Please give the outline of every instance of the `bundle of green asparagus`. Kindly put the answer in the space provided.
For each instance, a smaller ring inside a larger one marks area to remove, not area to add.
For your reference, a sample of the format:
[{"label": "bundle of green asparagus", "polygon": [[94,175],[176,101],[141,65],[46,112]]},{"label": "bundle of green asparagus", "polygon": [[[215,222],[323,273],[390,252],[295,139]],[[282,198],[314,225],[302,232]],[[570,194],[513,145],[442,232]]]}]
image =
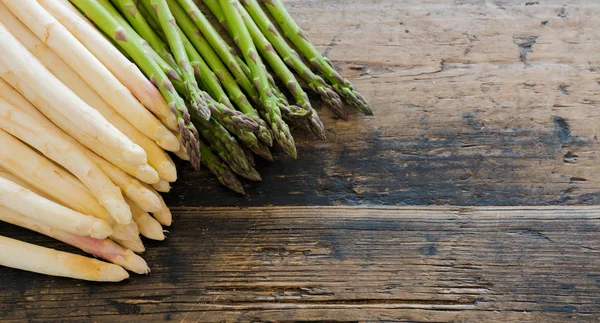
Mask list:
[{"label": "bundle of green asparagus", "polygon": [[53,275],[100,281],[118,281],[128,277],[127,270],[141,274],[150,272],[146,262],[136,254],[145,251],[140,235],[153,240],[164,240],[163,226],[171,226],[171,213],[158,192],[168,192],[177,178],[177,169],[169,153],[190,162],[195,170],[203,165],[227,187],[243,195],[244,188],[239,178],[260,182],[261,176],[255,168],[255,156],[273,161],[272,149],[279,148],[296,159],[297,151],[291,129],[309,130],[319,139],[326,139],[324,126],[307,93],[314,93],[337,115],[346,120],[348,107],[368,115],[372,114],[370,106],[358,92],[306,38],[280,0],[225,0],[149,0],[0,0],[0,215],[0,220],[41,233],[71,245],[111,263],[51,250],[0,236],[0,265]]}]

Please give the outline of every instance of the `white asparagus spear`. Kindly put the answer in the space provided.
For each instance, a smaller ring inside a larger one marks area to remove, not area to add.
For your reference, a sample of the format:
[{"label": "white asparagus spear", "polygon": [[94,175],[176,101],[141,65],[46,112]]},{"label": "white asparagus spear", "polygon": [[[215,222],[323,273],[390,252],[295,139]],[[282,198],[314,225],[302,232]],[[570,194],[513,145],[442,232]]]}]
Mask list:
[{"label": "white asparagus spear", "polygon": [[154,188],[155,189],[160,192],[166,193],[170,192],[171,187],[169,182],[166,181],[161,179],[158,183],[152,185]]},{"label": "white asparagus spear", "polygon": [[[100,144],[123,156],[124,160],[130,163],[132,167],[139,165],[146,164],[146,153],[142,148],[135,144],[106,120],[99,112],[90,107],[52,74],[30,53],[12,35],[2,23],[0,24],[0,77],[16,89],[42,112],[73,137],[78,138],[82,133],[86,133],[98,140]],[[59,115],[71,121],[71,125],[61,125],[54,117]]]},{"label": "white asparagus spear", "polygon": [[96,239],[88,237],[76,235],[62,230],[53,228],[43,223],[24,216],[6,208],[0,206],[0,220],[14,225],[34,231],[65,243],[80,249],[85,252],[113,263],[138,274],[146,274],[150,272],[148,265],[142,258],[131,251],[120,246],[116,243],[108,239]]},{"label": "white asparagus spear", "polygon": [[[62,13],[69,10],[54,10],[52,15],[34,0],[3,0],[7,7],[41,40],[64,60],[68,64],[104,99],[118,112],[125,118],[134,124],[139,130],[166,150],[177,151],[180,145],[177,139],[151,112],[147,110],[111,72],[91,53],[57,20],[63,17]],[[60,7],[54,9],[65,8],[57,2]],[[47,2],[49,8],[51,3]]]},{"label": "white asparagus spear", "polygon": [[129,204],[132,211],[132,215],[134,220],[137,224],[140,232],[146,238],[159,241],[164,241],[165,237],[161,224],[156,220],[149,214],[138,207],[131,201]]},{"label": "white asparagus spear", "polygon": [[106,222],[88,215],[77,212],[38,195],[31,191],[15,183],[4,178],[0,178],[0,205],[26,216],[44,223],[54,228],[61,229],[71,233],[101,239],[109,237],[113,233],[110,225]]},{"label": "white asparagus spear", "polygon": [[181,149],[178,151],[173,153],[178,157],[178,158],[185,161],[189,161],[189,156],[186,149],[184,145],[181,145]]},{"label": "white asparagus spear", "polygon": [[0,128],[25,142],[33,147],[68,170],[83,182],[94,195],[100,203],[118,223],[126,224],[131,221],[131,212],[120,191],[100,169],[77,147],[61,136],[54,135],[52,129],[41,124],[21,110],[0,98]]},{"label": "white asparagus spear", "polygon": [[120,266],[81,256],[55,250],[39,246],[0,236],[0,265],[12,268],[48,275],[73,278],[83,280],[103,282],[118,282],[128,278],[129,274]]},{"label": "white asparagus spear", "polygon": [[[113,235],[109,238],[122,246],[135,252],[143,252],[145,249],[143,243],[140,238],[137,222],[133,221],[126,225],[118,224],[113,224]],[[14,182],[26,188],[43,197],[60,204],[58,201],[54,200],[43,192],[37,189],[21,179],[10,173],[0,167],[0,177]],[[87,189],[84,186],[83,189]]]},{"label": "white asparagus spear", "polygon": [[9,11],[7,7],[0,3],[0,19],[8,29],[32,54],[38,58],[43,65],[73,91],[77,95],[93,108],[100,112],[108,121],[146,151],[149,165],[153,167],[158,173],[158,176],[171,182],[176,181],[177,175],[175,166],[168,154],[153,141],[140,132],[121,116],[84,82],[82,78],[76,73],[55,53],[42,42],[24,25]]},{"label": "white asparagus spear", "polygon": [[161,205],[162,206],[160,210],[152,213],[153,217],[161,224],[164,226],[171,226],[173,221],[172,220],[172,214],[170,210],[159,193],[151,188],[148,189],[151,189],[160,201]]},{"label": "white asparagus spear", "polygon": [[[81,213],[90,215],[107,222],[113,228],[113,236],[125,240],[134,240],[139,239],[139,232],[135,223],[126,224],[117,224],[104,207],[102,207],[92,193],[74,176],[22,142],[0,129],[0,142],[2,142],[2,149],[0,149],[0,176],[8,179],[48,199]],[[4,95],[0,90],[0,98]]]},{"label": "white asparagus spear", "polygon": [[4,98],[32,118],[38,123],[44,126],[47,133],[68,142],[77,147],[93,162],[101,169],[105,176],[122,190],[123,194],[135,202],[143,209],[149,212],[153,212],[159,210],[163,207],[160,201],[151,190],[134,178],[128,175],[110,163],[95,154],[84,147],[57,127],[34,107],[34,106],[5,82],[0,79],[0,97]]},{"label": "white asparagus spear", "polygon": [[[178,133],[178,128],[175,115],[169,107],[159,90],[149,81],[138,67],[128,59],[101,33],[97,30],[89,20],[85,17],[67,0],[58,0],[72,15],[64,14],[65,19],[61,21],[65,27],[71,31],[76,38],[110,70],[117,79],[130,90],[133,95],[149,110],[163,122],[163,124],[173,131]],[[47,7],[48,11],[53,12]]]}]

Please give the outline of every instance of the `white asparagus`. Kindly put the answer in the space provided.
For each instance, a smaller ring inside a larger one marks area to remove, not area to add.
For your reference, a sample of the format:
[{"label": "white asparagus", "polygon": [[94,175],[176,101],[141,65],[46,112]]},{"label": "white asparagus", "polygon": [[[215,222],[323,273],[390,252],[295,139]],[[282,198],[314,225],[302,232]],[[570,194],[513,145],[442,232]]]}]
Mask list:
[{"label": "white asparagus", "polygon": [[74,234],[95,238],[102,239],[106,238],[113,234],[110,226],[107,222],[82,213],[77,212],[45,198],[40,196],[29,190],[15,183],[4,178],[0,178],[0,206],[3,206],[30,218],[40,221],[54,228],[61,229]]},{"label": "white asparagus", "polygon": [[165,237],[161,224],[149,214],[138,207],[132,202],[130,202],[130,207],[132,211],[132,215],[134,220],[137,224],[140,233],[145,237],[152,240],[163,241]]},{"label": "white asparagus", "polygon": [[141,253],[145,252],[145,247],[142,242],[140,238],[139,241],[123,240],[112,238],[111,239],[120,245],[136,253]]},{"label": "white asparagus", "polygon": [[161,224],[164,226],[171,226],[173,221],[172,220],[172,214],[170,210],[159,193],[151,188],[148,189],[151,189],[160,201],[161,205],[161,209],[157,211],[152,213],[153,217]]},{"label": "white asparagus", "polygon": [[[157,172],[159,177],[172,182],[176,181],[177,175],[175,165],[167,153],[153,141],[140,132],[129,122],[122,117],[95,92],[84,81],[80,76],[76,73],[55,53],[42,42],[24,25],[9,11],[7,7],[0,3],[0,19],[8,29],[32,54],[38,58],[43,65],[73,91],[77,95],[93,108],[100,112],[108,121],[146,151],[149,165],[153,167]],[[154,181],[155,176],[151,174],[152,181]],[[113,156],[112,159],[117,158],[117,156]],[[107,150],[107,154],[112,153]],[[93,137],[89,140],[95,140]]]},{"label": "white asparagus", "polygon": [[[188,153],[184,145],[181,145],[180,150],[174,153],[178,158],[185,161],[190,161]],[[178,138],[180,137],[179,135]]]},{"label": "white asparagus", "polygon": [[[138,224],[134,221],[126,225],[118,224],[113,224],[113,234],[109,238],[119,244],[126,248],[136,252],[143,252],[144,248],[143,243],[140,238],[140,233],[138,229]],[[43,197],[60,204],[58,201],[54,200],[43,192],[37,189],[21,179],[12,174],[7,172],[0,167],[0,178],[4,178],[14,182],[26,188]]]},{"label": "white asparagus", "polygon": [[116,167],[109,163],[103,163],[99,161],[98,165],[104,172],[122,191],[125,196],[135,202],[136,205],[148,212],[154,212],[163,208],[160,201],[152,191],[145,185],[139,181],[125,173]]},{"label": "white asparagus", "polygon": [[161,179],[158,183],[152,185],[154,188],[155,189],[160,192],[166,193],[170,192],[171,187],[169,182],[166,181]]},{"label": "white asparagus", "polygon": [[[102,207],[92,193],[74,176],[22,142],[0,129],[0,142],[2,142],[2,149],[0,149],[0,177],[4,177],[48,199],[81,213],[90,215],[105,221],[110,224],[113,230],[113,236],[125,240],[132,240],[139,239],[139,232],[135,223],[125,224],[117,224],[104,207]],[[6,97],[4,92],[0,86],[0,97]]]},{"label": "white asparagus", "polygon": [[102,171],[83,153],[81,149],[66,139],[66,135],[55,135],[58,131],[37,121],[22,110],[0,98],[0,128],[25,142],[33,147],[68,170],[80,180],[94,195],[103,207],[105,207],[117,223],[128,224],[131,220],[131,212],[120,191]]},{"label": "white asparagus", "polygon": [[119,113],[125,118],[130,121],[143,133],[165,149],[172,151],[178,151],[180,144],[176,137],[149,111],[142,105],[120,81],[90,52],[61,23],[65,17],[64,13],[70,13],[59,3],[53,2],[59,6],[52,6],[52,2],[45,2],[48,8],[54,9],[51,15],[40,3],[33,0],[3,0],[7,7],[41,40],[68,64],[104,99]]},{"label": "white asparagus", "polygon": [[107,282],[118,282],[128,278],[129,274],[120,266],[85,257],[38,246],[12,239],[0,236],[0,265],[12,268],[54,276],[66,277],[90,281]]},{"label": "white asparagus", "polygon": [[[98,112],[90,107],[52,74],[8,31],[4,24],[0,23],[0,77],[16,89],[42,112],[65,131],[75,138],[79,138],[84,133],[97,139],[100,145],[122,155],[124,160],[130,163],[132,167],[147,163],[145,151],[133,142],[112,125]],[[70,125],[62,124],[56,119],[57,115],[70,121]]]},{"label": "white asparagus", "polygon": [[109,181],[120,188],[123,193],[146,211],[153,212],[161,209],[162,205],[157,197],[140,182],[134,178],[128,175],[110,163],[95,154],[80,144],[61,130],[36,109],[33,105],[6,83],[0,80],[0,97],[4,98],[32,118],[38,123],[44,126],[46,132],[50,135],[66,141],[79,148],[91,161],[97,165],[104,174],[103,175],[108,177]]},{"label": "white asparagus", "polygon": [[120,80],[143,105],[162,121],[164,125],[173,131],[178,133],[177,119],[160,92],[145,76],[139,68],[122,54],[103,34],[99,32],[91,22],[85,17],[67,0],[57,0],[66,8],[72,12],[73,16],[69,17],[70,23],[62,22],[79,40],[93,54]]},{"label": "white asparagus", "polygon": [[148,265],[142,258],[131,251],[120,246],[116,243],[108,239],[96,239],[88,237],[76,235],[62,230],[53,228],[43,223],[24,216],[6,208],[0,206],[0,220],[14,225],[34,231],[75,247],[88,253],[125,268],[138,274],[146,274],[150,272]]}]

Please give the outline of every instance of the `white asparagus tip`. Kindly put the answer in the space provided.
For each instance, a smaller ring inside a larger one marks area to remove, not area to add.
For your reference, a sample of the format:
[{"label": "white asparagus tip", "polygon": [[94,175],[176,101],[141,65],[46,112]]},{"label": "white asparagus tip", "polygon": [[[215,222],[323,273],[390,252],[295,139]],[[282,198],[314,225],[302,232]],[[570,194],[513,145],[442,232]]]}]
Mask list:
[{"label": "white asparagus tip", "polygon": [[126,203],[121,203],[114,199],[110,199],[101,204],[103,205],[113,217],[116,222],[120,224],[127,224],[132,222],[132,218],[131,211]]},{"label": "white asparagus tip", "polygon": [[162,209],[156,212],[152,213],[154,217],[161,225],[166,226],[168,227],[172,225],[172,214],[168,207],[163,207]]},{"label": "white asparagus tip", "polygon": [[177,180],[177,172],[176,168],[173,163],[166,161],[168,162],[164,162],[157,167],[157,171],[161,180],[162,180],[173,183]]},{"label": "white asparagus tip", "polygon": [[147,213],[146,212],[143,216],[137,219],[138,223],[138,227],[141,234],[145,237],[152,240],[160,241],[164,241],[166,237],[165,236],[161,224]]},{"label": "white asparagus tip", "polygon": [[164,180],[161,180],[157,183],[151,185],[158,191],[164,193],[169,193],[171,188],[170,183]]},{"label": "white asparagus tip", "polygon": [[97,281],[102,282],[119,282],[124,280],[130,277],[128,272],[120,266],[112,264],[101,262],[97,260],[93,259],[95,261],[102,263],[99,267],[98,272],[99,276]]},{"label": "white asparagus tip", "polygon": [[145,252],[145,247],[143,243],[139,237],[137,239],[133,240],[123,240],[117,239],[113,237],[112,240],[113,240],[125,248],[129,249],[134,252],[137,253],[141,253]]},{"label": "white asparagus tip", "polygon": [[155,184],[161,181],[158,173],[155,169],[148,165],[143,165],[138,167],[137,166],[135,173],[135,177],[142,181],[143,182],[150,184]]},{"label": "white asparagus tip", "polygon": [[125,258],[123,259],[124,263],[120,264],[125,268],[137,274],[141,275],[150,273],[150,269],[144,259],[132,251],[128,249],[125,254]]},{"label": "white asparagus tip", "polygon": [[112,235],[113,231],[110,225],[105,221],[98,219],[94,219],[96,220],[92,222],[92,226],[90,229],[90,234],[89,236],[96,239],[105,239]]},{"label": "white asparagus tip", "polygon": [[160,127],[155,133],[156,138],[161,138],[161,140],[157,141],[158,145],[167,151],[176,152],[180,150],[181,145],[177,137],[165,127]]}]

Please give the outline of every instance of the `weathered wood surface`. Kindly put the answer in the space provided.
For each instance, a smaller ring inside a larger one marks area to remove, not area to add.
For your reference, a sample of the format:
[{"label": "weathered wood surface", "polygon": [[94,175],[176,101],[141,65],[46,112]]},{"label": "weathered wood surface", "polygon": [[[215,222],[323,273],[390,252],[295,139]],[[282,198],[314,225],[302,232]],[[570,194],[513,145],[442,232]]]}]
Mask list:
[{"label": "weathered wood surface", "polygon": [[[268,207],[264,208],[183,208],[176,211],[173,232],[165,243],[150,244],[145,256],[152,269],[152,275],[133,278],[123,284],[93,284],[21,272],[0,268],[0,321],[65,322],[343,322],[534,322],[598,321],[600,317],[600,208],[586,207],[559,208],[451,207],[359,208],[351,207]],[[57,243],[4,225],[0,234],[20,237],[27,236],[32,241],[68,250]]]},{"label": "weathered wood surface", "polygon": [[370,118],[354,115],[349,122],[333,119],[326,109],[320,110],[329,133],[329,141],[317,142],[298,133],[299,159],[295,162],[281,155],[278,162],[260,167],[264,183],[247,185],[248,197],[243,199],[220,188],[215,180],[201,173],[182,172],[180,182],[168,199],[174,205],[188,206],[239,205],[345,205],[349,204],[408,205],[450,204],[455,205],[525,205],[596,204],[600,202],[600,174],[597,167],[600,78],[600,3],[595,0],[566,1],[482,0],[296,0],[287,2],[292,13],[306,30],[309,37],[357,86],[372,103],[376,115]]}]

